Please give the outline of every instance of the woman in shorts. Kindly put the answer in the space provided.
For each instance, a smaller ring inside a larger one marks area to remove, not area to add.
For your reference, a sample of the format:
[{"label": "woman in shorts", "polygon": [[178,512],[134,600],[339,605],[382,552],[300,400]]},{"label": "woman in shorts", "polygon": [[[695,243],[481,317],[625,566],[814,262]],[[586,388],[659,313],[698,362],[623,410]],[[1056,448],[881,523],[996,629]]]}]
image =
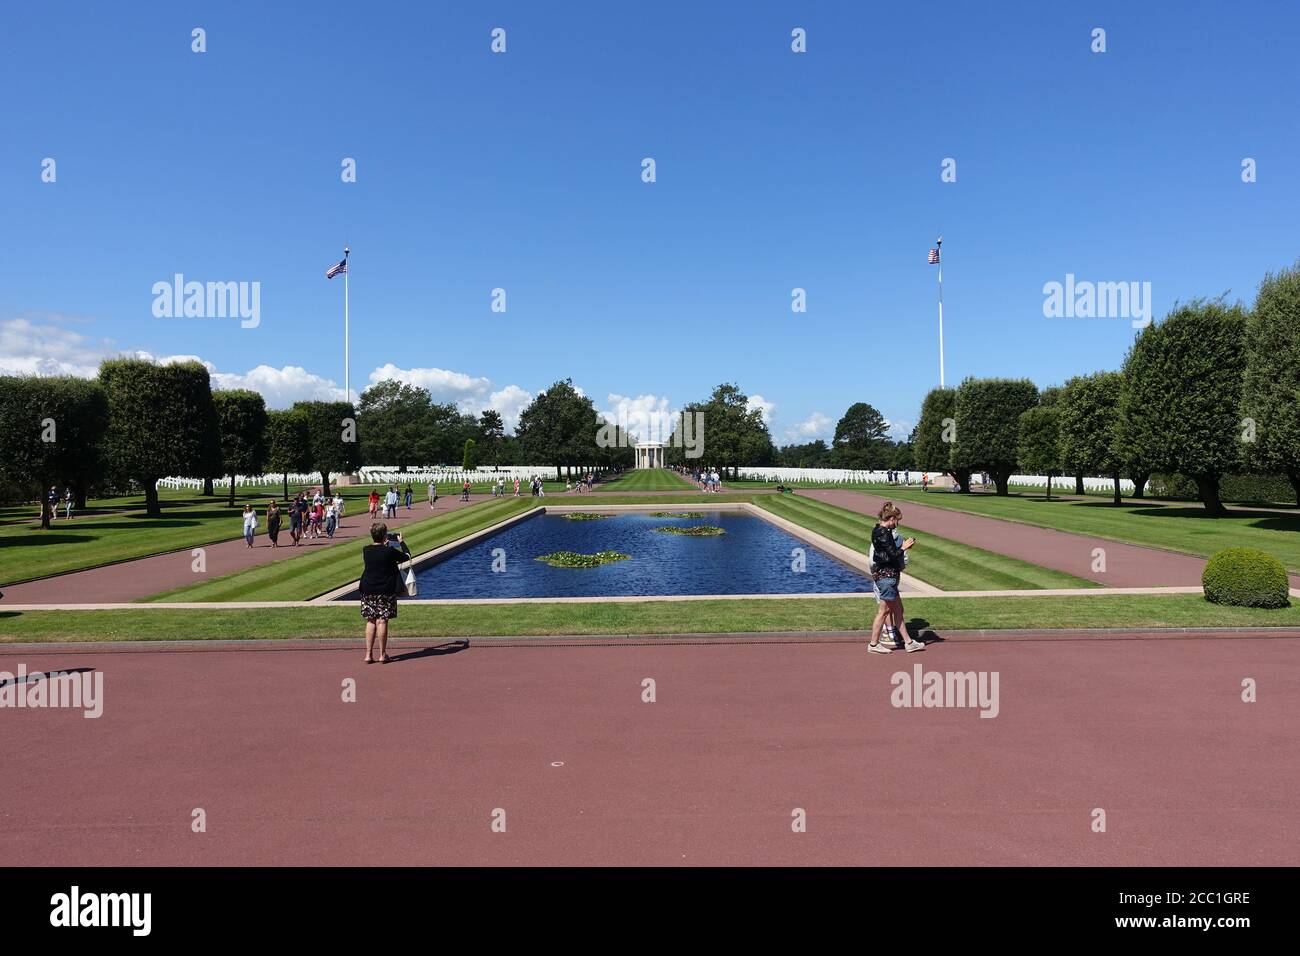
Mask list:
[{"label": "woman in shorts", "polygon": [[877,611],[873,623],[868,651],[875,653],[891,653],[894,648],[880,640],[882,628],[887,619],[892,619],[894,626],[904,639],[904,651],[911,652],[923,650],[924,644],[913,640],[904,623],[903,607],[898,588],[905,561],[905,552],[915,544],[915,539],[909,537],[900,545],[895,542],[895,530],[901,518],[901,511],[890,501],[886,501],[878,514],[878,522],[872,530],[872,576],[878,599]]}]

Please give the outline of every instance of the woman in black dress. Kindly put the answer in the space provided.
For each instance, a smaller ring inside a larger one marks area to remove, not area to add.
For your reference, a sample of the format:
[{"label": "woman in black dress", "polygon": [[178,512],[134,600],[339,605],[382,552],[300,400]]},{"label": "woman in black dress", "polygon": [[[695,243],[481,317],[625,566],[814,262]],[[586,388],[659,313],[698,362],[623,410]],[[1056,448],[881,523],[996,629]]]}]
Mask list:
[{"label": "woman in black dress", "polygon": [[384,663],[391,661],[386,652],[389,620],[397,616],[397,595],[403,586],[399,565],[411,555],[398,533],[389,541],[386,523],[374,522],[370,530],[373,543],[363,549],[364,570],[360,580],[361,614],[366,621],[365,630],[366,652],[364,663],[374,663],[373,646],[378,637],[380,660]]},{"label": "woman in black dress", "polygon": [[278,535],[281,524],[281,515],[276,502],[273,499],[269,504],[267,510],[267,528],[273,549],[278,546]]}]

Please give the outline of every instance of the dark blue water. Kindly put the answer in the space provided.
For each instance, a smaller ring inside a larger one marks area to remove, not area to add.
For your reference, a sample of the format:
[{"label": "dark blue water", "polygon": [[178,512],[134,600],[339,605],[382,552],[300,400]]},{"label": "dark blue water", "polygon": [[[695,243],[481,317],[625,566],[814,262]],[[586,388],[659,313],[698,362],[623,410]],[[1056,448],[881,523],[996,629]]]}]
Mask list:
[{"label": "dark blue water", "polygon": [[[857,592],[869,593],[872,585],[866,576],[760,518],[744,513],[708,511],[702,519],[670,519],[632,512],[590,521],[570,521],[559,515],[539,515],[523,521],[460,552],[417,571],[420,598],[471,598]],[[555,568],[534,558],[564,549],[587,554],[609,550],[631,555],[630,559],[589,569]],[[692,537],[656,532],[652,529],[668,524],[721,526],[728,533],[714,537]],[[803,548],[806,570],[798,574],[792,570],[792,549]],[[505,552],[505,571],[492,571],[495,549]]]}]

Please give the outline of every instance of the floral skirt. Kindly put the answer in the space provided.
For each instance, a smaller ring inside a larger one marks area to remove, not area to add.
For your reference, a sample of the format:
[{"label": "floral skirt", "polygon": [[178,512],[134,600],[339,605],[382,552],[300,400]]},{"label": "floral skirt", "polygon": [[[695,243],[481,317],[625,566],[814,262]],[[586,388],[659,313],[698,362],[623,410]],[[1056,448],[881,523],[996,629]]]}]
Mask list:
[{"label": "floral skirt", "polygon": [[397,598],[392,595],[362,595],[361,602],[361,616],[368,621],[387,620],[397,617]]}]

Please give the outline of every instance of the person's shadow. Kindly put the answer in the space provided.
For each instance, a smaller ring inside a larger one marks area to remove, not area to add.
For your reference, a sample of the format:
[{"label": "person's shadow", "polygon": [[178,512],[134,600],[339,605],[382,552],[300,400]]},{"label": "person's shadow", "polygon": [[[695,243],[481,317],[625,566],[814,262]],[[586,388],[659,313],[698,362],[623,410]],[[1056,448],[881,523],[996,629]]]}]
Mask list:
[{"label": "person's shadow", "polygon": [[946,640],[932,629],[929,621],[921,617],[914,617],[906,622],[907,631],[917,641],[924,644],[941,643]]},{"label": "person's shadow", "polygon": [[404,653],[390,656],[390,662],[413,660],[429,657],[443,656],[460,652],[469,648],[470,643],[468,639],[461,639],[448,643],[444,643],[414,650]]}]

